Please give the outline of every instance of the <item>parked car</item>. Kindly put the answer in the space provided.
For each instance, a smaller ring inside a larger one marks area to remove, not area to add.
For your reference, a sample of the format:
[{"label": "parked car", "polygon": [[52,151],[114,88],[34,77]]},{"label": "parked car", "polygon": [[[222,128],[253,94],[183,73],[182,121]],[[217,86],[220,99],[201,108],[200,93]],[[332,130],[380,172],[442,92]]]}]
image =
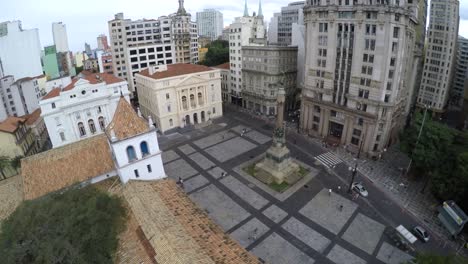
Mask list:
[{"label": "parked car", "polygon": [[430,238],[429,234],[428,233],[424,228],[420,226],[417,226],[413,228],[413,230],[414,234],[421,240],[424,242],[428,242]]},{"label": "parked car", "polygon": [[352,184],[352,190],[356,192],[360,195],[364,197],[366,197],[368,196],[368,192],[365,187],[364,187],[362,183],[358,182],[356,182]]}]

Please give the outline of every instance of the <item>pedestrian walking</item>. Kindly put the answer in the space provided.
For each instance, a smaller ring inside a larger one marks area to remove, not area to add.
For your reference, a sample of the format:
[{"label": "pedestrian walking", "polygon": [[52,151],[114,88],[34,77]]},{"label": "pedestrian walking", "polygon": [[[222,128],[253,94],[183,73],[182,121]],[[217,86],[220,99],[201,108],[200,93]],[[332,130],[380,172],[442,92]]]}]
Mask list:
[{"label": "pedestrian walking", "polygon": [[338,186],[337,190],[339,191],[337,192],[341,192],[341,186]]},{"label": "pedestrian walking", "polygon": [[343,205],[340,205],[339,210],[342,211],[343,209]]},{"label": "pedestrian walking", "polygon": [[329,192],[329,196],[331,196],[332,190],[330,187]]},{"label": "pedestrian walking", "polygon": [[178,184],[183,188],[184,187],[183,180],[180,176],[179,179]]}]

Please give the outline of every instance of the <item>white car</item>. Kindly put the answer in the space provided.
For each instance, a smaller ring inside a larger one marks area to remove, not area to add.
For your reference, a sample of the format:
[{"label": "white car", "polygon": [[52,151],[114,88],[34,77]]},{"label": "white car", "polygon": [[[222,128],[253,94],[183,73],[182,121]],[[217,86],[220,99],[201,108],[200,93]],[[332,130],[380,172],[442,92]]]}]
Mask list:
[{"label": "white car", "polygon": [[430,237],[428,233],[424,228],[420,226],[415,226],[413,230],[415,235],[425,242],[428,242]]},{"label": "white car", "polygon": [[364,197],[366,197],[368,196],[368,192],[365,187],[364,187],[362,183],[358,182],[356,182],[352,184],[352,190],[356,192],[360,195]]}]

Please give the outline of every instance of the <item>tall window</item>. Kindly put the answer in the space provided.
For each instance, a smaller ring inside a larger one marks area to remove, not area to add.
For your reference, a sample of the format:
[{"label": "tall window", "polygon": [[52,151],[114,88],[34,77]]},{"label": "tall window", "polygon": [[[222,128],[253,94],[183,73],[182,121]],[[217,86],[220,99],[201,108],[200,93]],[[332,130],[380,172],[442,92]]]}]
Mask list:
[{"label": "tall window", "polygon": [[89,120],[88,121],[88,125],[91,133],[94,134],[96,133],[96,128],[93,120],[91,119]]},{"label": "tall window", "polygon": [[190,103],[192,108],[195,108],[196,106],[195,97],[192,93],[190,96]]},{"label": "tall window", "polygon": [[199,105],[203,105],[204,104],[203,97],[201,92],[199,92],[198,95],[198,101]]},{"label": "tall window", "polygon": [[143,141],[140,145],[140,149],[143,157],[150,154],[149,151],[147,142]]},{"label": "tall window", "polygon": [[64,132],[60,132],[59,134],[62,141],[62,142],[66,141],[65,134]]},{"label": "tall window", "polygon": [[137,159],[135,149],[134,150],[133,146],[130,146],[126,148],[127,155],[129,162],[131,162]]},{"label": "tall window", "polygon": [[100,127],[101,131],[104,131],[105,129],[105,125],[104,116],[103,118],[102,116],[98,118],[98,120]]},{"label": "tall window", "polygon": [[173,125],[173,119],[169,119],[169,124],[171,128]]},{"label": "tall window", "polygon": [[186,96],[182,96],[182,101],[183,109],[186,110],[188,109],[187,98]]},{"label": "tall window", "polygon": [[82,122],[81,122],[77,124],[79,125],[78,126],[80,134],[81,137],[86,136],[86,131],[84,126]]}]

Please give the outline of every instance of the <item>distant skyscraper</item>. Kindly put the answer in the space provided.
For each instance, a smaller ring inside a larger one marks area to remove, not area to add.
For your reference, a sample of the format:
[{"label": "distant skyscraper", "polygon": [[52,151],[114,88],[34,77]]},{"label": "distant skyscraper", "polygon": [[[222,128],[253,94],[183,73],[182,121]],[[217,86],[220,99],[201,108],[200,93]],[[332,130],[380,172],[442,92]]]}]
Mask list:
[{"label": "distant skyscraper", "polygon": [[196,18],[198,29],[198,35],[201,36],[209,37],[212,41],[217,39],[218,37],[222,35],[223,27],[223,14],[219,11],[212,9],[206,9],[201,12],[196,12]]},{"label": "distant skyscraper", "polygon": [[456,47],[458,34],[459,16],[459,0],[431,0],[429,28],[428,33],[427,44],[422,81],[417,100],[417,105],[422,108],[427,106],[433,111],[437,113],[443,112],[448,102],[456,61],[456,57],[457,51]]},{"label": "distant skyscraper", "polygon": [[270,21],[268,28],[267,38],[269,44],[277,44],[278,42],[278,25],[279,15],[280,17],[281,13],[274,13],[273,16]]},{"label": "distant skyscraper", "polygon": [[61,22],[56,22],[52,24],[52,30],[54,42],[57,52],[68,52],[69,50],[67,33],[66,29],[66,25]]},{"label": "distant skyscraper", "polygon": [[278,25],[277,29],[278,35],[278,44],[288,46],[286,45],[291,45],[292,37],[292,24],[294,23],[303,24],[303,10],[305,3],[303,0],[298,2],[293,2],[284,7],[281,8],[281,13],[278,18]]},{"label": "distant skyscraper", "polygon": [[86,43],[85,44],[85,52],[88,57],[94,57],[93,54],[90,44]]},{"label": "distant skyscraper", "polygon": [[458,48],[457,61],[454,79],[453,84],[453,88],[451,96],[452,99],[451,102],[455,109],[461,110],[463,103],[465,90],[468,88],[468,39],[458,36]]},{"label": "distant skyscraper", "polygon": [[102,34],[97,37],[97,45],[98,49],[106,51],[110,49],[109,45],[108,44],[107,36],[104,34]]},{"label": "distant skyscraper", "polygon": [[0,59],[4,77],[11,74],[16,79],[20,79],[26,77],[32,77],[40,75],[43,73],[41,62],[41,45],[40,45],[38,29],[28,29],[26,30],[22,29],[20,21],[14,21],[10,22],[6,22],[0,23]]}]

